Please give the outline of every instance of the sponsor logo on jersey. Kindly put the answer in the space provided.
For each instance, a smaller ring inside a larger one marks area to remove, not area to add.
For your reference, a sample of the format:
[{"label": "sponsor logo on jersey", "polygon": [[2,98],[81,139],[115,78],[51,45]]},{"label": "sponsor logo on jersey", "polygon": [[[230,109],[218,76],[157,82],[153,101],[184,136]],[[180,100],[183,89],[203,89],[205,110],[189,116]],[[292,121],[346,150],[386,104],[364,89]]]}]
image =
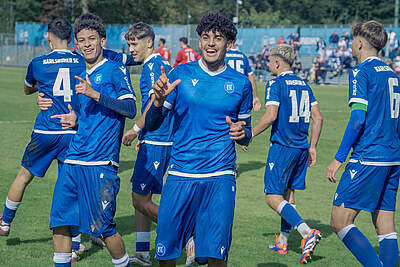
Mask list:
[{"label": "sponsor logo on jersey", "polygon": [[148,63],[148,66],[151,71],[152,71],[152,70],[154,63]]},{"label": "sponsor logo on jersey", "polygon": [[230,94],[234,92],[234,84],[231,82],[227,82],[224,84],[224,88],[226,92]]},{"label": "sponsor logo on jersey", "polygon": [[197,79],[192,79],[192,82],[193,86],[197,86],[195,85],[197,84],[199,80]]},{"label": "sponsor logo on jersey", "polygon": [[156,248],[156,254],[159,256],[164,256],[166,252],[166,250],[165,246],[161,243],[157,243]]},{"label": "sponsor logo on jersey", "polygon": [[105,210],[105,209],[108,205],[110,202],[105,200],[101,202],[103,203],[102,204],[103,210]]},{"label": "sponsor logo on jersey", "polygon": [[100,84],[102,79],[102,75],[99,73],[95,76],[95,80],[94,78],[96,84]]},{"label": "sponsor logo on jersey", "polygon": [[355,170],[349,170],[351,178],[352,180],[357,173],[357,171]]},{"label": "sponsor logo on jersey", "polygon": [[124,74],[125,76],[126,74],[126,68],[124,66],[120,66],[119,68]]},{"label": "sponsor logo on jersey", "polygon": [[269,163],[269,167],[271,171],[272,170],[274,166],[274,163],[270,162],[272,163]]},{"label": "sponsor logo on jersey", "polygon": [[159,166],[160,162],[156,161],[154,163],[153,161],[154,168],[157,170]]},{"label": "sponsor logo on jersey", "polygon": [[352,81],[353,85],[353,92],[352,93],[354,97],[357,93],[357,80],[355,79]]},{"label": "sponsor logo on jersey", "polygon": [[356,77],[360,70],[358,69],[353,69],[352,71],[354,78]]}]

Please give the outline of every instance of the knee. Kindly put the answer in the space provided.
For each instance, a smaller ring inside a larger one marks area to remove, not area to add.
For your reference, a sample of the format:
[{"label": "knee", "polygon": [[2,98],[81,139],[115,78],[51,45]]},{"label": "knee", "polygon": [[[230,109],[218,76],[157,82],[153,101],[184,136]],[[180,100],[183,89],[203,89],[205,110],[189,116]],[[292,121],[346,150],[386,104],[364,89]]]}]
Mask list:
[{"label": "knee", "polygon": [[17,181],[21,184],[22,184],[26,185],[30,183],[34,176],[31,172],[23,167],[22,166],[16,178]]},{"label": "knee", "polygon": [[351,224],[353,224],[353,221],[349,221],[341,219],[339,219],[333,215],[331,217],[330,226],[331,228],[336,234],[340,232],[342,229]]},{"label": "knee", "polygon": [[142,195],[141,195],[137,193],[133,192],[132,195],[132,200],[134,208],[140,211],[141,211],[146,208],[145,207],[148,200]]}]

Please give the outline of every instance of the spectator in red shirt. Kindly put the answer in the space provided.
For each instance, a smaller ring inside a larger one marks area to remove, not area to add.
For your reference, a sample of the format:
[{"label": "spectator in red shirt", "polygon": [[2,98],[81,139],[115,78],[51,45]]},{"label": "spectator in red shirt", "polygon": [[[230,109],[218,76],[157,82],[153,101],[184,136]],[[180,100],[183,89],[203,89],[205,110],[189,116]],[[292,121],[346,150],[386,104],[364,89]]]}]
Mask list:
[{"label": "spectator in red shirt", "polygon": [[176,61],[173,67],[175,67],[178,65],[188,63],[186,62],[191,62],[201,58],[199,54],[193,49],[188,46],[188,40],[186,37],[182,37],[178,40],[180,41],[181,50],[179,50],[177,54]]},{"label": "spectator in red shirt", "polygon": [[159,48],[156,51],[157,54],[158,52],[161,56],[162,57],[169,62],[170,62],[171,57],[171,53],[169,49],[165,46],[166,40],[162,38],[160,38],[158,42],[158,44]]}]

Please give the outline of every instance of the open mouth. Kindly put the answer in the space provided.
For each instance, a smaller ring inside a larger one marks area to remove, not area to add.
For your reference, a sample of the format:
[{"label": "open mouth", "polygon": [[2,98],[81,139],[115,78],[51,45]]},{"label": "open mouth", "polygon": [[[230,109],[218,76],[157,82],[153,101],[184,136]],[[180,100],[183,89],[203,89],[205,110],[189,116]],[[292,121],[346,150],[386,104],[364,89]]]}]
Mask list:
[{"label": "open mouth", "polygon": [[215,49],[206,49],[206,52],[209,57],[215,57],[217,54],[217,50]]},{"label": "open mouth", "polygon": [[84,53],[87,55],[90,55],[94,53],[94,49],[84,49]]}]

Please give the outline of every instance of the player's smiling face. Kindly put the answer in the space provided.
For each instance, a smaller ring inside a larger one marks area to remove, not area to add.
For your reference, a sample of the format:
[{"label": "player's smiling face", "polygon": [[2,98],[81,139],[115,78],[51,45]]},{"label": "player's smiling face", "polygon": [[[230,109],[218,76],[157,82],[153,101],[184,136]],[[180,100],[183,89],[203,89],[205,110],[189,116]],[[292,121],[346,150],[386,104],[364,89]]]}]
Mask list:
[{"label": "player's smiling face", "polygon": [[76,38],[77,44],[80,51],[84,57],[86,62],[89,64],[94,64],[99,62],[102,58],[102,48],[104,47],[106,40],[105,38],[101,38],[96,30],[88,29],[83,29],[77,33]]},{"label": "player's smiling face", "polygon": [[143,62],[147,57],[149,53],[149,49],[152,50],[151,47],[152,49],[151,39],[147,37],[140,39],[139,39],[135,37],[133,40],[128,40],[127,42],[129,49],[129,50],[133,57],[135,62]]},{"label": "player's smiling face", "polygon": [[225,36],[223,36],[217,29],[214,33],[211,29],[209,32],[203,32],[200,37],[199,42],[199,46],[201,50],[202,55],[202,59],[206,64],[210,70],[215,70],[223,67],[225,63],[224,60],[227,48],[228,41]]}]

